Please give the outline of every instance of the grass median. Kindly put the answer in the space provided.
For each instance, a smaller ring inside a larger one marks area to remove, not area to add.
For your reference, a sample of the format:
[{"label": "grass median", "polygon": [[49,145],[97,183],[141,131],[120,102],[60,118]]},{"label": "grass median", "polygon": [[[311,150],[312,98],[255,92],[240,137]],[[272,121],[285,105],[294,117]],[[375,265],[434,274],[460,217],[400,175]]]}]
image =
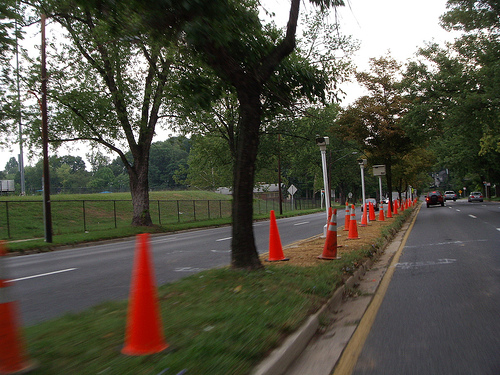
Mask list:
[{"label": "grass median", "polygon": [[[290,262],[266,263],[264,269],[252,272],[238,271],[227,268],[208,270],[160,287],[158,291],[164,335],[170,347],[167,351],[153,355],[136,357],[122,355],[120,351],[124,344],[127,309],[127,301],[105,303],[78,314],[70,314],[58,319],[26,328],[24,332],[30,358],[40,363],[34,374],[178,374],[185,370],[187,374],[246,374],[287,336],[301,325],[309,315],[317,311],[363,260],[367,258],[400,228],[413,210],[407,210],[400,215],[381,224],[371,226],[371,238],[358,243],[353,239],[342,252],[342,259],[334,261],[321,261],[316,258],[322,251],[322,240],[307,241],[293,247],[293,254],[308,253],[308,261],[293,262],[298,255],[290,256]],[[364,228],[359,228],[360,238],[364,235]],[[284,250],[286,256],[292,248]]]}]

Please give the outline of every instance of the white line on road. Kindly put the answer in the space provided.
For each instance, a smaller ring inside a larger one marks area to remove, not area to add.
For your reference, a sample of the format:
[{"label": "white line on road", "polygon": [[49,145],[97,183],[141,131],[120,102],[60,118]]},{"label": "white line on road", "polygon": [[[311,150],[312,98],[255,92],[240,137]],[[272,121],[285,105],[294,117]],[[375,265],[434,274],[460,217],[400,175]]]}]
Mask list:
[{"label": "white line on road", "polygon": [[474,215],[470,214],[468,216],[472,218],[476,219],[478,218]]},{"label": "white line on road", "polygon": [[15,279],[9,280],[7,281],[10,282],[14,282],[41,277],[48,276],[61,273],[77,270],[77,268],[70,268],[68,269],[60,270],[46,273],[29,276]]},{"label": "white line on road", "polygon": [[300,223],[295,223],[294,226],[302,225],[311,223],[309,222],[298,222]]},{"label": "white line on road", "polygon": [[499,231],[500,231],[500,228],[495,228]]},{"label": "white line on road", "polygon": [[224,241],[232,239],[232,237],[225,237],[227,238],[217,239],[216,242]]}]

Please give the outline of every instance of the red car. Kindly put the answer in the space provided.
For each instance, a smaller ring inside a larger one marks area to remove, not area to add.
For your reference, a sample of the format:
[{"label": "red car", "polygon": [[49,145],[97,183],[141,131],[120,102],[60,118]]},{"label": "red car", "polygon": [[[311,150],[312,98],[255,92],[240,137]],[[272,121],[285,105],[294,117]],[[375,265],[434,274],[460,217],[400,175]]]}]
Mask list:
[{"label": "red car", "polygon": [[440,191],[436,190],[428,193],[425,199],[426,201],[427,207],[430,207],[430,205],[439,205],[444,206],[445,199],[443,195]]}]

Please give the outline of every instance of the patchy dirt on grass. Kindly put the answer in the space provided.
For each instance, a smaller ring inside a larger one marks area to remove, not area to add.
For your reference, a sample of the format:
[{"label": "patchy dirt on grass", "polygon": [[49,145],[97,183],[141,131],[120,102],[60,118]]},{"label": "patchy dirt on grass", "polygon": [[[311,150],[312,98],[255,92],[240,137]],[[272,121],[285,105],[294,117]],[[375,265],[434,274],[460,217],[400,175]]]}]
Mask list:
[{"label": "patchy dirt on grass", "polygon": [[[349,231],[344,231],[344,222],[337,224],[342,224],[337,227],[337,255],[341,257],[343,253],[358,250],[376,243],[378,239],[383,235],[381,233],[384,226],[390,225],[396,219],[392,218],[385,218],[385,221],[372,221],[366,226],[360,226],[360,219],[357,222],[358,239],[348,239]],[[326,239],[318,236],[283,247],[284,256],[290,261],[280,261],[272,262],[273,265],[282,265],[313,266],[329,260],[318,259],[318,255],[322,255]],[[264,265],[270,263],[266,261],[269,257],[268,253],[261,254],[261,260]]]}]

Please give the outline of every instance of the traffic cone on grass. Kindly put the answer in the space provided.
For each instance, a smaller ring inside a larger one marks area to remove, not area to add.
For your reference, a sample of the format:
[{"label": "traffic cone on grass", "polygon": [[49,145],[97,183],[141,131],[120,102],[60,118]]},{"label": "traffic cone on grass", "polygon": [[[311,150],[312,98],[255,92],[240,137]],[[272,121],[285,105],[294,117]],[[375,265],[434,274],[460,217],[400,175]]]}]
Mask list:
[{"label": "traffic cone on grass", "polygon": [[349,205],[347,201],[346,204],[345,216],[344,227],[344,231],[349,231],[350,223],[350,216]]},{"label": "traffic cone on grass", "polygon": [[127,355],[145,355],[157,353],[166,349],[170,346],[164,341],[160,316],[160,312],[156,292],[156,288],[149,245],[149,234],[146,233],[137,235],[135,258],[134,263],[135,267],[133,272],[126,330],[126,336],[125,345],[121,352]]},{"label": "traffic cone on grass", "polygon": [[6,251],[4,242],[0,240],[0,374],[15,374],[26,373],[34,369],[36,366],[35,362],[28,360],[24,347],[24,343],[21,337],[19,325],[17,320],[18,314],[16,302],[11,297],[9,291],[11,283],[7,278],[4,256],[6,255]]},{"label": "traffic cone on grass", "polygon": [[389,201],[388,203],[387,218],[393,218],[391,206],[391,202]]},{"label": "traffic cone on grass", "polygon": [[379,216],[378,220],[381,221],[385,221],[383,206],[382,202],[380,205],[379,212]]},{"label": "traffic cone on grass", "polygon": [[356,206],[352,205],[351,212],[350,225],[349,230],[348,239],[358,239],[360,238],[358,234],[356,219],[355,214],[355,207]]},{"label": "traffic cone on grass", "polygon": [[340,257],[337,257],[337,248],[339,247],[337,244],[337,209],[334,209],[333,213],[331,216],[328,227],[326,239],[322,255],[318,256],[318,259],[329,260],[333,260],[340,259]]},{"label": "traffic cone on grass", "polygon": [[374,206],[372,202],[369,202],[369,220],[371,221],[375,221],[376,219],[375,215],[375,211]]},{"label": "traffic cone on grass", "polygon": [[288,261],[289,259],[284,257],[282,246],[278,229],[276,221],[275,216],[274,210],[270,210],[270,224],[269,247],[269,259],[266,261]]},{"label": "traffic cone on grass", "polygon": [[360,226],[364,227],[368,225],[368,219],[366,203],[363,210],[362,219],[360,225]]}]

